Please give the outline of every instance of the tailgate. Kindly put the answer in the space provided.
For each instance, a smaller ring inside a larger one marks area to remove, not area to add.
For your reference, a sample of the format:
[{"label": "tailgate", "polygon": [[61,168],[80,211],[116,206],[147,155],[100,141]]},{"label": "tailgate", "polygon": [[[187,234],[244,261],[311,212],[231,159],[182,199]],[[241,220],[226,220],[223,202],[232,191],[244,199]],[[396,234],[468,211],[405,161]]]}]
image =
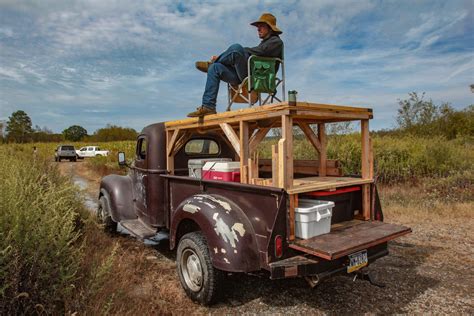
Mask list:
[{"label": "tailgate", "polygon": [[317,236],[307,239],[297,239],[290,244],[289,247],[309,254],[329,260],[337,259],[348,255],[357,251],[369,248],[399,237],[411,232],[410,228],[400,225],[385,223],[378,221],[362,221],[355,220],[336,224],[331,226],[331,232],[327,234]]}]

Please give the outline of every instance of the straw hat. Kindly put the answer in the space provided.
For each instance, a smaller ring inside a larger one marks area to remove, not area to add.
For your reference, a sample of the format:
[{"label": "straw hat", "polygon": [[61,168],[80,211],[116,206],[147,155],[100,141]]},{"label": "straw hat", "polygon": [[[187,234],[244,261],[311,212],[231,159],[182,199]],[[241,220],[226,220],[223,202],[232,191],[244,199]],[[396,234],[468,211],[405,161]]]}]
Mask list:
[{"label": "straw hat", "polygon": [[263,13],[258,20],[250,24],[256,27],[258,23],[264,23],[268,25],[275,33],[280,34],[283,32],[276,26],[276,18],[270,13]]}]

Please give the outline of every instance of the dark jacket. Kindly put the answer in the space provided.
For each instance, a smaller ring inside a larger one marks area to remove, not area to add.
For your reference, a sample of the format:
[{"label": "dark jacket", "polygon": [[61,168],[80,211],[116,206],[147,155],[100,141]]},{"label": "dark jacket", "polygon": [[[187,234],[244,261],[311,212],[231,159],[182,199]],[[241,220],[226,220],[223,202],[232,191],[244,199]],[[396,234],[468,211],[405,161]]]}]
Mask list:
[{"label": "dark jacket", "polygon": [[272,35],[262,40],[260,44],[256,47],[251,48],[247,47],[245,48],[246,52],[250,55],[255,55],[263,57],[277,57],[283,59],[283,42],[277,34],[272,34]]}]

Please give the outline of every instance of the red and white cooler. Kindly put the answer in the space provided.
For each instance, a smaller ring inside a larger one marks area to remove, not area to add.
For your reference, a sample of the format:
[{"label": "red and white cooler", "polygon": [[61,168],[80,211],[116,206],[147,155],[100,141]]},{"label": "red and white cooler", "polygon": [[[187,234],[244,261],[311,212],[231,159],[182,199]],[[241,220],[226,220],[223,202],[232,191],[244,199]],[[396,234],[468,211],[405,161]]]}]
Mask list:
[{"label": "red and white cooler", "polygon": [[227,162],[223,162],[211,161],[206,163],[203,167],[202,172],[202,179],[225,181],[232,182],[240,182],[240,162],[233,162],[231,161]]}]

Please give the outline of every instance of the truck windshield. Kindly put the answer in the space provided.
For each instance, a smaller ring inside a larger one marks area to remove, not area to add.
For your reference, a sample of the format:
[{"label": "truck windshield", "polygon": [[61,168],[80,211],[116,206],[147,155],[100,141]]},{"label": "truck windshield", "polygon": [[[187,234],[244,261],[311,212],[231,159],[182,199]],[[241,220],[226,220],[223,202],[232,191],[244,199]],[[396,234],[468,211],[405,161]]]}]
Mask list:
[{"label": "truck windshield", "polygon": [[62,146],[62,150],[74,150],[74,147],[72,146]]}]

